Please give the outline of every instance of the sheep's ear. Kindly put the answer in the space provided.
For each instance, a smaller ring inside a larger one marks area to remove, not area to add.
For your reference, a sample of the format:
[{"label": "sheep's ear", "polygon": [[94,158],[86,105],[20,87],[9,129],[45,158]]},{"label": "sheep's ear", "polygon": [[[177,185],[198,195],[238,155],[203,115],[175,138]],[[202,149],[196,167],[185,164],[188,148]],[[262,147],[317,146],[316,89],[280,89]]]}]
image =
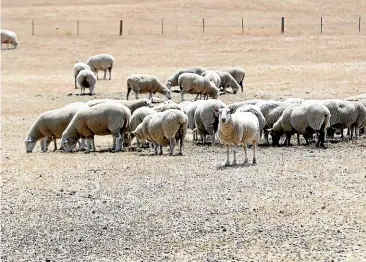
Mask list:
[{"label": "sheep's ear", "polygon": [[229,110],[229,114],[233,114],[236,110],[232,108]]},{"label": "sheep's ear", "polygon": [[219,109],[217,108],[213,108],[213,113],[217,116],[219,116]]}]

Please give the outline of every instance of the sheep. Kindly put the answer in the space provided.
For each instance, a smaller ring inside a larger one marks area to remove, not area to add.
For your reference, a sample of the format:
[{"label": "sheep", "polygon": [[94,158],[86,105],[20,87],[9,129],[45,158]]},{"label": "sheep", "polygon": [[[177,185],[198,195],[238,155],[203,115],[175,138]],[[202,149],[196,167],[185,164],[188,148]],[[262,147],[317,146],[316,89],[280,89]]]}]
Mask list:
[{"label": "sheep", "polygon": [[85,69],[91,70],[89,66],[86,63],[80,62],[74,64],[74,77],[75,85],[75,89],[77,89],[77,83],[76,78],[80,71],[84,70]]},{"label": "sheep", "polygon": [[[219,91],[213,82],[210,81],[206,78],[196,74],[192,73],[184,73],[179,76],[178,80],[178,84],[180,88],[181,100],[181,102],[184,101],[184,95],[185,93],[196,94],[205,94],[215,99],[218,97]],[[196,98],[197,99],[198,95]]]},{"label": "sheep", "polygon": [[232,112],[235,112],[236,109],[242,106],[247,105],[256,105],[257,103],[265,101],[266,100],[258,99],[254,99],[250,100],[245,100],[233,103],[228,105],[228,108],[232,110]]},{"label": "sheep", "polygon": [[[19,45],[19,41],[18,41],[16,33],[12,31],[8,30],[6,30],[2,29],[1,32],[1,47],[3,43],[7,44],[7,49],[9,49],[9,45],[10,43],[13,47],[13,49],[16,49]],[[2,50],[2,47],[1,48]]]},{"label": "sheep", "polygon": [[226,107],[225,103],[219,100],[213,99],[208,99],[210,100],[205,100],[198,104],[196,109],[194,113],[194,118],[195,124],[197,131],[197,133],[201,135],[203,144],[207,143],[206,142],[206,135],[210,135],[212,140],[212,145],[216,144],[215,134],[217,130],[218,121],[218,117],[216,115],[213,111],[214,108],[221,108]]},{"label": "sheep", "polygon": [[256,158],[256,154],[258,142],[260,134],[260,129],[258,120],[257,116],[250,112],[242,112],[239,110],[235,111],[232,115],[229,108],[224,107],[220,109],[214,108],[214,112],[218,117],[219,119],[217,135],[220,142],[224,144],[226,148],[227,157],[226,159],[225,166],[230,165],[229,155],[229,151],[230,145],[234,146],[233,155],[233,165],[237,165],[236,154],[236,146],[242,145],[244,151],[245,157],[244,164],[248,163],[247,147],[247,143],[251,142],[253,146],[253,158],[252,163],[255,164],[257,163]]},{"label": "sheep", "polygon": [[[148,140],[155,142],[155,154],[158,154],[158,145],[160,149],[159,155],[163,153],[162,146],[170,145],[170,150],[169,155],[173,155],[174,152],[175,140],[180,142],[180,147],[178,155],[183,155],[183,150],[185,135],[186,137],[188,117],[181,111],[173,109],[170,109],[156,114],[147,116],[143,121],[132,133],[133,135],[138,137],[141,141]],[[144,126],[147,127],[147,134],[145,128],[145,135],[143,130]]]},{"label": "sheep", "polygon": [[250,112],[254,114],[258,119],[260,131],[263,130],[266,124],[266,121],[259,107],[255,105],[244,105],[240,107],[234,112]]},{"label": "sheep", "polygon": [[[157,111],[152,108],[146,107],[142,107],[137,109],[132,113],[130,121],[130,129],[131,131],[135,130],[140,123],[142,123],[142,122],[146,116],[151,115],[157,114]],[[137,146],[140,147],[140,142],[138,138],[137,139]]]},{"label": "sheep", "polygon": [[90,57],[89,58],[86,63],[91,69],[95,74],[97,78],[97,80],[99,80],[98,73],[99,70],[103,70],[104,72],[104,80],[106,80],[106,74],[108,69],[109,73],[109,80],[111,80],[111,74],[114,62],[114,60],[115,60],[113,56],[109,54],[98,54]]},{"label": "sheep", "polygon": [[62,134],[62,144],[66,152],[72,152],[78,139],[82,138],[86,139],[87,145],[86,153],[90,153],[91,148],[95,151],[94,135],[106,135],[111,134],[113,137],[113,145],[112,150],[119,151],[123,148],[123,139],[125,132],[129,130],[129,124],[131,116],[130,110],[125,106],[119,103],[113,102],[106,102],[95,106],[81,109],[77,112],[65,130]]},{"label": "sheep", "polygon": [[243,91],[243,87],[244,83],[243,83],[245,75],[244,69],[240,67],[231,67],[229,68],[223,69],[220,71],[225,71],[231,74],[232,76],[240,86],[242,93]]},{"label": "sheep", "polygon": [[305,100],[301,98],[288,98],[283,101],[284,103],[293,104],[302,104]]},{"label": "sheep", "polygon": [[208,70],[204,71],[201,75],[201,76],[205,77],[215,84],[216,87],[220,87],[221,79],[219,75],[216,71],[212,70]]},{"label": "sheep", "polygon": [[[187,109],[182,109],[187,111],[185,112],[188,118],[188,128],[192,130],[193,132],[193,141],[197,141],[197,131],[195,123],[194,115],[198,105],[200,104],[198,103],[203,103],[206,101],[204,100],[196,100],[198,101],[189,102],[191,103]],[[183,104],[185,102],[184,100]],[[182,102],[179,104],[180,105]],[[184,106],[182,107],[184,108]]]},{"label": "sheep", "polygon": [[85,69],[80,71],[76,78],[76,83],[78,87],[80,87],[81,90],[80,95],[83,95],[85,92],[85,88],[89,88],[90,92],[89,94],[93,96],[96,82],[97,81],[95,76],[92,71],[88,70],[89,69]]},{"label": "sheep", "polygon": [[276,123],[274,123],[271,132],[272,137],[274,146],[279,145],[279,140],[282,134],[286,134],[286,139],[285,144],[290,145],[290,141],[292,133],[296,132],[303,135],[306,140],[307,145],[308,144],[307,135],[319,132],[319,138],[316,144],[316,146],[324,147],[325,137],[325,133],[326,129],[330,126],[330,120],[331,114],[329,110],[325,105],[318,103],[307,103],[309,104],[295,105],[297,104],[288,106]]},{"label": "sheep", "polygon": [[191,101],[183,101],[178,104],[179,106],[185,114],[187,114],[189,109],[192,105],[193,102]]},{"label": "sheep", "polygon": [[235,94],[236,94],[240,87],[240,86],[233,76],[228,72],[224,71],[217,71],[217,73],[220,77],[220,87],[222,87],[224,92],[226,92],[226,89],[227,87],[231,87],[234,95]]},{"label": "sheep", "polygon": [[172,86],[178,86],[178,80],[179,76],[183,73],[192,73],[200,75],[205,71],[207,70],[207,69],[201,66],[193,66],[195,67],[191,67],[180,70],[167,79],[165,84],[168,88],[170,90]]},{"label": "sheep", "polygon": [[153,106],[150,100],[145,98],[141,98],[143,99],[128,101],[130,100],[125,100],[105,99],[99,99],[89,100],[86,104],[91,107],[95,106],[95,105],[107,102],[112,102],[110,101],[118,102],[124,105],[130,109],[131,113],[131,114],[137,109],[141,107],[151,107]]},{"label": "sheep", "polygon": [[166,97],[169,101],[172,97],[171,96],[171,91],[165,86],[164,86],[156,76],[133,74],[135,75],[130,75],[127,79],[127,100],[129,99],[129,95],[131,91],[132,90],[135,94],[137,100],[138,98],[139,93],[149,93],[149,98],[152,103],[152,95],[158,92],[166,96]]},{"label": "sheep", "polygon": [[37,119],[29,130],[27,136],[25,140],[26,150],[27,153],[31,153],[33,150],[38,140],[43,140],[41,144],[42,151],[46,152],[49,144],[53,139],[54,143],[54,151],[57,150],[56,139],[61,137],[64,130],[65,130],[75,114],[83,108],[89,107],[85,103],[76,102],[78,103],[73,103],[60,108],[44,112]]},{"label": "sheep", "polygon": [[174,109],[178,110],[183,111],[181,107],[176,103],[170,100],[167,101],[162,103],[151,108],[153,109],[157,112],[162,112],[170,109]]}]

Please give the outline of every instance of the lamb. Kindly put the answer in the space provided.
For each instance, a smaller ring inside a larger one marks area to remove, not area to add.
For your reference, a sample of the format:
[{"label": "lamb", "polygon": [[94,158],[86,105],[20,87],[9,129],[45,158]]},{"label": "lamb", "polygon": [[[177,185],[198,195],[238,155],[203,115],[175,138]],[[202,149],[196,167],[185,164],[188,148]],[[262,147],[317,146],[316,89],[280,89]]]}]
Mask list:
[{"label": "lamb", "polygon": [[[149,140],[155,143],[155,154],[158,154],[158,145],[160,149],[159,155],[163,153],[162,146],[170,145],[170,151],[169,155],[173,155],[174,151],[175,144],[175,140],[180,143],[179,155],[183,155],[183,151],[184,141],[186,135],[187,129],[187,124],[188,120],[186,115],[182,111],[171,109],[152,115],[147,116],[143,121],[131,134],[135,136],[142,141]],[[146,131],[144,133],[144,126]],[[147,132],[146,130],[147,125]]]},{"label": "lamb", "polygon": [[19,42],[17,38],[17,36],[15,32],[8,30],[3,30],[5,29],[1,30],[1,47],[3,43],[7,44],[7,49],[9,49],[9,45],[10,43],[13,47],[13,49],[15,49],[19,46]]},{"label": "lamb", "polygon": [[[206,78],[196,74],[192,73],[184,73],[179,76],[178,80],[178,84],[180,87],[181,98],[181,102],[184,101],[184,95],[185,93],[196,94],[204,94],[210,96],[210,97],[215,99],[218,97],[219,91],[215,85],[215,84],[210,81]],[[198,95],[196,98],[197,99]]]},{"label": "lamb", "polygon": [[192,73],[200,75],[205,71],[207,70],[207,69],[201,66],[196,66],[188,68],[187,68],[180,70],[167,79],[165,83],[169,90],[170,90],[172,86],[178,86],[178,79],[181,74],[186,73]]},{"label": "lamb", "polygon": [[141,107],[151,107],[153,106],[150,100],[145,98],[142,99],[130,101],[128,100],[124,100],[106,99],[99,99],[89,100],[86,104],[91,107],[95,106],[95,105],[107,102],[112,102],[110,101],[118,102],[124,105],[130,109],[131,113],[131,114],[137,109]]},{"label": "lamb", "polygon": [[94,94],[95,85],[97,80],[96,80],[95,76],[92,71],[88,70],[89,69],[84,69],[79,72],[76,78],[76,84],[81,90],[80,95],[83,95],[85,92],[85,88],[89,88],[90,92],[89,94],[92,95]]},{"label": "lamb", "polygon": [[76,78],[80,71],[81,71],[85,69],[91,70],[89,66],[86,63],[80,62],[74,64],[74,75],[75,85],[75,89],[77,89],[77,83]]},{"label": "lamb", "polygon": [[[220,109],[214,109],[215,114],[218,114],[219,120],[217,135],[221,143],[225,144],[227,155],[225,166],[230,165],[229,155],[229,151],[230,145],[236,147],[242,145],[244,151],[245,157],[244,164],[248,163],[247,147],[247,143],[251,142],[253,146],[253,164],[257,164],[256,158],[256,154],[260,133],[260,129],[258,119],[252,112],[242,112],[239,110],[235,111],[232,115],[229,108],[225,107]],[[236,154],[236,148],[234,148],[233,153],[233,165],[237,165]]]},{"label": "lamb", "polygon": [[86,139],[87,144],[87,148],[86,152],[89,153],[92,147],[93,151],[95,151],[94,135],[107,135],[111,134],[113,137],[113,145],[112,150],[119,151],[123,148],[123,139],[124,135],[129,129],[129,124],[131,116],[130,110],[125,106],[119,103],[113,102],[108,102],[79,110],[73,118],[62,135],[62,144],[66,152],[72,152],[78,139],[82,138]]},{"label": "lamb", "polygon": [[97,78],[97,80],[99,80],[98,73],[99,70],[103,70],[104,72],[104,81],[106,78],[107,69],[109,72],[109,80],[111,80],[111,74],[114,62],[114,60],[115,60],[113,56],[109,54],[98,54],[90,57],[89,58],[86,63],[91,69],[95,74]]},{"label": "lamb", "polygon": [[232,67],[224,69],[223,69],[220,71],[225,71],[231,74],[232,76],[240,86],[241,88],[242,93],[243,91],[243,82],[245,75],[244,69],[240,67]]},{"label": "lamb", "polygon": [[[220,77],[220,87],[222,87],[224,92],[226,92],[226,88],[231,87],[234,95],[235,94],[236,94],[240,87],[240,86],[233,76],[228,72],[224,71],[217,71],[217,73]],[[243,92],[243,87],[242,90]]]},{"label": "lamb", "polygon": [[[157,111],[151,108],[147,107],[142,107],[137,109],[132,113],[130,121],[130,129],[131,131],[136,130],[137,126],[141,123],[142,123],[145,117],[149,115],[152,115],[157,114]],[[137,146],[140,147],[140,142],[138,138],[137,139]]]},{"label": "lamb", "polygon": [[73,103],[60,108],[44,112],[39,116],[30,129],[25,140],[26,150],[27,153],[31,153],[36,145],[37,141],[42,140],[41,147],[43,152],[46,152],[49,144],[53,139],[54,143],[54,151],[57,150],[56,139],[61,137],[63,132],[67,127],[70,122],[76,113],[83,108],[89,107],[85,103],[76,102],[78,103]]},{"label": "lamb", "polygon": [[215,108],[219,109],[227,106],[220,100],[213,99],[209,99],[198,103],[197,107],[194,113],[194,119],[198,134],[201,135],[203,144],[207,143],[206,142],[206,135],[210,135],[212,140],[211,140],[213,145],[216,144],[215,134],[217,130],[218,124],[218,116],[214,113],[213,109]]},{"label": "lamb", "polygon": [[152,95],[158,92],[166,96],[166,98],[170,100],[171,98],[171,92],[167,87],[163,85],[157,77],[148,75],[141,75],[136,74],[129,76],[127,80],[127,100],[129,99],[129,95],[131,91],[132,90],[135,94],[137,100],[138,98],[139,93],[149,93],[149,98],[152,103]]},{"label": "lamb", "polygon": [[273,141],[273,146],[279,145],[279,140],[282,134],[286,134],[286,139],[285,144],[290,145],[290,141],[292,133],[296,132],[303,135],[306,140],[307,135],[319,132],[319,138],[316,144],[316,146],[324,147],[325,135],[325,131],[330,125],[330,120],[331,114],[329,110],[326,106],[319,103],[310,103],[308,104],[298,105],[294,105],[288,106],[276,123],[274,123],[271,133]]}]

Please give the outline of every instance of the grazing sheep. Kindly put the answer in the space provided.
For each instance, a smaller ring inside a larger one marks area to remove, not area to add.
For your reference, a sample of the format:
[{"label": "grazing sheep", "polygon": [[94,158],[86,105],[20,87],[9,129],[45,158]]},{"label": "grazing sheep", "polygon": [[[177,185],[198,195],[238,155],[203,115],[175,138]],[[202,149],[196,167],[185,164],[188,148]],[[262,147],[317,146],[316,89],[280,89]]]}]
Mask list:
[{"label": "grazing sheep", "polygon": [[215,84],[216,87],[220,87],[221,79],[219,75],[216,71],[212,70],[207,70],[200,75],[204,77],[205,77]]},{"label": "grazing sheep", "polygon": [[171,92],[167,87],[163,85],[157,77],[148,75],[140,75],[136,74],[129,76],[127,79],[127,100],[129,99],[129,95],[131,91],[132,90],[135,94],[137,100],[140,93],[149,93],[149,98],[152,103],[152,95],[156,93],[160,93],[164,95],[170,100],[171,98]]},{"label": "grazing sheep", "polygon": [[181,111],[173,109],[171,110],[167,110],[156,114],[147,116],[143,121],[131,134],[135,136],[142,141],[149,140],[155,143],[155,154],[158,154],[158,145],[160,149],[159,155],[163,153],[162,146],[170,145],[170,155],[173,155],[174,151],[175,141],[180,143],[179,155],[183,155],[183,151],[184,141],[186,135],[187,129],[187,124],[188,120],[186,115]]},{"label": "grazing sheep", "polygon": [[81,71],[85,69],[91,70],[89,66],[86,63],[80,62],[74,64],[74,75],[75,85],[75,89],[77,89],[77,83],[76,78],[80,71]]},{"label": "grazing sheep", "polygon": [[[152,115],[157,114],[157,111],[151,108],[147,107],[142,107],[137,109],[132,113],[130,121],[130,129],[131,131],[136,130],[137,126],[141,123],[142,123],[145,117],[149,115]],[[140,147],[140,142],[138,138],[137,139],[137,146]]]},{"label": "grazing sheep", "polygon": [[113,145],[112,149],[115,151],[120,151],[123,147],[123,138],[126,131],[128,131],[131,114],[130,110],[125,106],[119,103],[113,102],[108,102],[79,110],[73,118],[62,135],[62,144],[66,152],[72,152],[78,139],[82,138],[86,139],[87,145],[87,152],[90,152],[91,147],[95,152],[94,135],[107,135],[111,134],[113,137]]},{"label": "grazing sheep", "polygon": [[240,87],[240,86],[233,76],[228,72],[224,71],[217,71],[217,73],[220,77],[220,87],[222,87],[224,92],[226,92],[226,88],[231,87],[234,95],[235,94],[236,94]]},{"label": "grazing sheep", "polygon": [[194,113],[194,119],[197,132],[201,136],[203,144],[207,143],[206,142],[206,135],[210,135],[213,146],[215,143],[216,145],[215,134],[217,130],[218,123],[218,119],[217,115],[216,115],[213,110],[215,108],[219,109],[227,106],[221,100],[212,99],[208,99],[210,100],[205,100],[198,104],[196,109]]},{"label": "grazing sheep", "polygon": [[131,114],[137,109],[141,107],[151,107],[153,106],[150,100],[145,98],[141,98],[143,99],[128,101],[130,100],[125,100],[105,99],[99,99],[89,100],[86,104],[91,107],[95,106],[95,105],[107,102],[111,102],[111,101],[120,103],[124,105],[130,109],[131,113]]},{"label": "grazing sheep", "polygon": [[245,155],[244,164],[248,163],[247,147],[247,143],[251,142],[253,146],[253,164],[256,164],[256,152],[259,138],[260,134],[260,129],[258,119],[252,112],[242,112],[239,110],[235,111],[232,115],[229,108],[223,107],[225,108],[218,109],[214,108],[214,112],[218,115],[219,119],[218,129],[217,134],[220,142],[224,144],[226,148],[227,156],[225,166],[230,165],[229,155],[229,151],[230,145],[234,146],[233,155],[233,165],[237,165],[236,154],[236,146],[242,145]]},{"label": "grazing sheep", "polygon": [[[196,142],[198,138],[197,135],[197,131],[194,118],[195,112],[199,103],[203,103],[206,101],[204,100],[196,100],[198,101],[189,102],[191,103],[189,107],[185,110],[187,111],[185,112],[188,118],[188,128],[192,130],[193,132],[193,141]],[[185,102],[184,100],[183,104]],[[180,105],[182,102],[179,104]],[[184,109],[183,110],[184,112]]]},{"label": "grazing sheep", "polygon": [[83,95],[85,92],[85,88],[89,88],[90,92],[90,95],[93,95],[94,93],[95,86],[96,82],[97,81],[95,76],[92,71],[88,70],[89,69],[85,69],[80,71],[76,78],[76,84],[81,90],[80,95]]},{"label": "grazing sheep", "polygon": [[[209,79],[193,73],[184,73],[179,76],[178,83],[180,90],[181,98],[181,102],[184,101],[184,94],[186,93],[199,95],[200,94],[204,94],[210,96],[210,97],[215,99],[218,97],[219,91],[216,87],[214,83],[209,80]],[[197,99],[198,95],[196,98]]]},{"label": "grazing sheep", "polygon": [[[1,30],[1,47],[3,43],[4,44],[7,44],[7,49],[9,49],[9,45],[10,43],[13,47],[13,49],[16,49],[19,45],[19,41],[18,41],[16,33],[12,31],[8,30]],[[1,48],[2,50],[2,47]]]},{"label": "grazing sheep", "polygon": [[70,122],[74,116],[80,109],[89,107],[86,104],[78,102],[77,103],[73,103],[60,108],[44,112],[39,116],[30,129],[25,140],[26,150],[27,153],[31,153],[33,150],[38,140],[43,140],[41,144],[42,151],[46,152],[49,144],[53,139],[54,143],[54,151],[57,150],[56,139],[61,137],[63,132],[67,127]]},{"label": "grazing sheep", "polygon": [[254,114],[258,119],[259,125],[260,131],[261,129],[262,131],[266,124],[266,121],[259,107],[255,105],[245,105],[240,107],[234,112],[250,112]]},{"label": "grazing sheep", "polygon": [[109,72],[109,80],[111,80],[111,74],[114,62],[114,60],[115,60],[113,56],[109,54],[98,54],[90,57],[89,58],[86,63],[96,75],[97,79],[98,80],[99,80],[98,76],[98,72],[99,70],[103,70],[104,72],[104,81],[106,78],[107,69]]},{"label": "grazing sheep", "polygon": [[174,109],[182,111],[182,108],[176,103],[170,100],[167,101],[162,103],[151,108],[153,109],[157,112],[162,112],[170,109]]},{"label": "grazing sheep", "polygon": [[271,132],[274,147],[279,145],[279,140],[282,134],[286,134],[286,139],[285,144],[290,146],[290,141],[292,133],[296,132],[303,135],[306,140],[307,145],[308,144],[307,137],[310,133],[311,134],[318,132],[319,134],[319,138],[316,144],[316,146],[324,147],[325,135],[325,130],[329,127],[330,123],[330,116],[331,114],[328,108],[324,105],[317,103],[308,103],[310,104],[296,105],[292,105],[288,106],[276,123],[274,123]]},{"label": "grazing sheep", "polygon": [[231,74],[232,76],[240,86],[241,88],[242,93],[243,91],[243,82],[245,75],[244,69],[240,67],[232,67],[224,69],[223,69],[220,71],[225,71]]},{"label": "grazing sheep", "polygon": [[180,70],[167,79],[165,84],[169,89],[170,90],[172,86],[178,86],[178,79],[181,74],[186,73],[192,73],[200,75],[205,71],[207,70],[207,69],[201,66],[196,66],[188,68],[187,68]]}]

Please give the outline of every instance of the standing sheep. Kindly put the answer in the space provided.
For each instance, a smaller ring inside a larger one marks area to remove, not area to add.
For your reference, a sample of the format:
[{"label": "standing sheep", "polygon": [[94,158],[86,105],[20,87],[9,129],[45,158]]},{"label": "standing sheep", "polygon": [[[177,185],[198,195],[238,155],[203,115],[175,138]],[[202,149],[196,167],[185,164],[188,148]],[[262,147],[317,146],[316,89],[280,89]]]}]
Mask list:
[{"label": "standing sheep", "polygon": [[233,165],[237,165],[236,156],[236,146],[242,145],[245,155],[244,164],[248,163],[247,148],[247,143],[251,142],[253,146],[253,164],[256,164],[256,152],[259,138],[260,134],[260,129],[258,119],[253,113],[249,112],[241,112],[240,110],[230,115],[230,109],[225,107],[220,109],[214,109],[215,114],[217,114],[219,118],[218,130],[217,132],[219,140],[224,144],[226,148],[227,156],[225,166],[230,165],[229,155],[229,151],[230,145],[234,146],[233,155]]},{"label": "standing sheep", "polygon": [[74,64],[74,75],[75,85],[75,89],[77,89],[77,83],[76,79],[78,74],[79,74],[79,72],[85,69],[91,70],[89,66],[86,63],[80,62]]},{"label": "standing sheep", "polygon": [[192,73],[200,75],[205,71],[207,70],[207,69],[201,66],[193,66],[195,67],[191,67],[183,69],[178,71],[166,80],[166,85],[169,89],[170,90],[172,86],[178,86],[178,79],[181,74],[186,73]]},{"label": "standing sheep", "polygon": [[85,138],[87,143],[87,152],[90,152],[91,147],[95,152],[94,135],[107,135],[111,134],[113,137],[113,145],[112,150],[119,151],[123,148],[123,138],[125,133],[129,128],[129,123],[131,116],[130,110],[125,106],[119,103],[113,102],[107,102],[101,104],[79,110],[73,118],[62,135],[62,144],[66,152],[70,152],[74,149],[76,142],[79,138]]},{"label": "standing sheep", "polygon": [[89,88],[90,92],[90,96],[94,94],[95,85],[97,80],[96,80],[95,76],[92,71],[88,70],[89,69],[84,69],[79,72],[76,78],[76,84],[81,90],[80,95],[83,95],[85,92],[85,88]]},{"label": "standing sheep", "polygon": [[224,69],[223,69],[220,71],[225,71],[231,74],[232,76],[240,86],[241,88],[242,93],[243,91],[243,82],[245,75],[244,69],[240,67],[232,67]]},{"label": "standing sheep", "polygon": [[108,54],[98,54],[90,57],[89,58],[86,63],[91,69],[95,74],[97,78],[97,80],[99,80],[98,76],[98,72],[99,70],[103,70],[104,72],[104,80],[106,80],[106,74],[108,69],[109,73],[109,80],[111,80],[111,74],[114,62],[114,58],[112,55]]},{"label": "standing sheep", "polygon": [[262,131],[266,124],[266,121],[262,113],[261,112],[259,107],[255,105],[245,105],[240,107],[234,112],[250,112],[254,114],[258,119],[260,131]]},{"label": "standing sheep", "polygon": [[[152,115],[157,114],[157,111],[152,108],[146,107],[142,107],[137,109],[132,113],[130,121],[130,129],[131,131],[136,130],[137,126],[141,123],[142,123],[145,117],[149,115]],[[137,146],[140,147],[140,142],[138,138],[137,139]]]},{"label": "standing sheep", "polygon": [[[4,44],[7,44],[7,49],[9,49],[9,45],[10,43],[13,47],[13,49],[16,49],[19,45],[19,41],[18,41],[16,33],[12,31],[8,30],[1,30],[1,47],[3,43]],[[1,48],[2,50],[2,47]]]},{"label": "standing sheep", "polygon": [[153,106],[150,100],[145,98],[141,98],[143,99],[134,100],[130,101],[129,100],[125,100],[105,99],[96,99],[90,100],[87,102],[85,103],[90,107],[92,107],[99,104],[107,102],[117,102],[122,104],[129,108],[131,112],[131,114],[137,109],[141,107],[151,107]]},{"label": "standing sheep", "polygon": [[131,91],[132,90],[135,94],[137,100],[140,93],[149,93],[149,99],[152,101],[153,94],[157,93],[157,92],[162,94],[166,96],[166,98],[170,100],[171,98],[171,92],[167,87],[163,85],[157,77],[148,75],[140,75],[136,74],[129,76],[127,80],[127,100],[129,99],[129,95]]},{"label": "standing sheep", "polygon": [[209,96],[214,99],[218,98],[219,92],[219,91],[213,82],[212,83],[209,79],[193,73],[184,73],[180,75],[178,80],[178,84],[180,88],[181,98],[181,102],[184,101],[184,94],[186,93],[193,94],[197,94],[197,98],[199,94],[204,94]]},{"label": "standing sheep", "polygon": [[226,92],[226,88],[231,87],[234,95],[235,94],[236,94],[240,87],[240,86],[235,79],[231,74],[225,71],[217,71],[217,73],[220,77],[220,87],[222,87],[224,92]]}]

